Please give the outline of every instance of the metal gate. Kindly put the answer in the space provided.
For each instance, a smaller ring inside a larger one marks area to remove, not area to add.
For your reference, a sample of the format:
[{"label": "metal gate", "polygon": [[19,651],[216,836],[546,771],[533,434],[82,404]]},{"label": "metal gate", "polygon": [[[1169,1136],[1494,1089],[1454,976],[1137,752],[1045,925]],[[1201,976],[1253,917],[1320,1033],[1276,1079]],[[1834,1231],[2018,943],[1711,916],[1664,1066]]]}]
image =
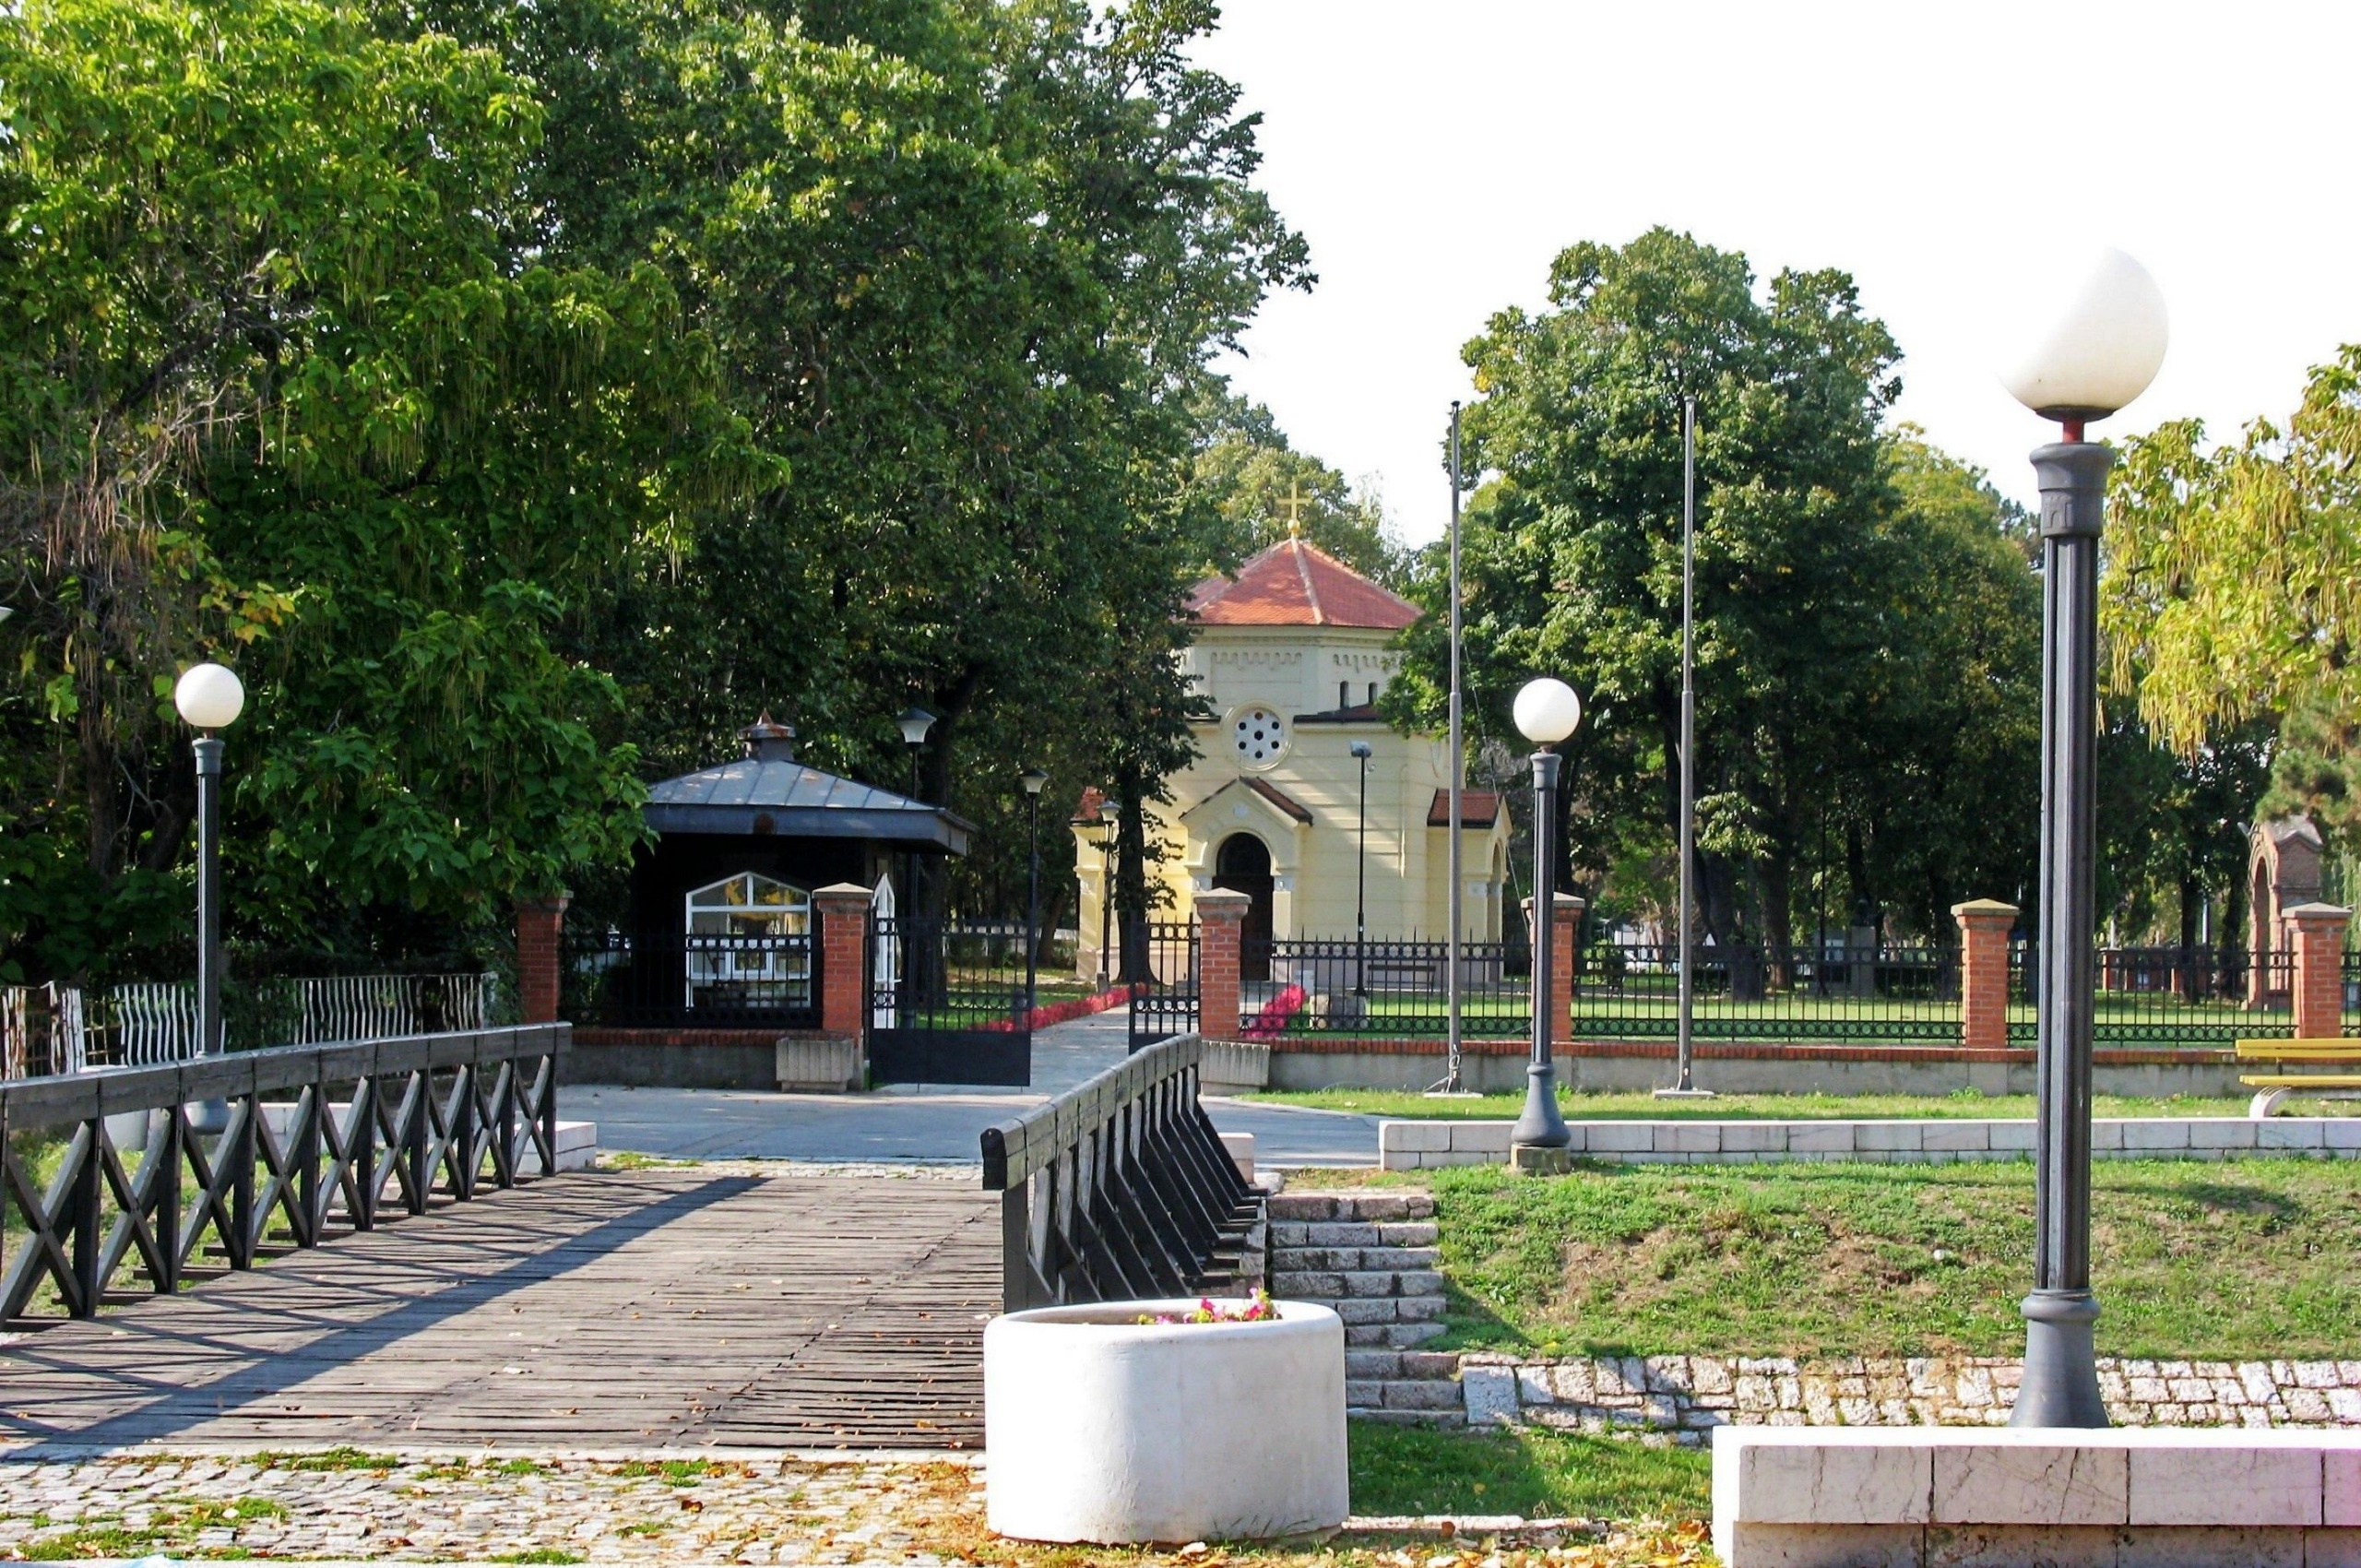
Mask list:
[{"label": "metal gate", "polygon": [[868,1054],[872,1085],[895,1083],[1029,1087],[1031,1036],[1026,1001],[1026,930],[1017,922],[953,922],[910,916],[878,916],[871,923]]}]

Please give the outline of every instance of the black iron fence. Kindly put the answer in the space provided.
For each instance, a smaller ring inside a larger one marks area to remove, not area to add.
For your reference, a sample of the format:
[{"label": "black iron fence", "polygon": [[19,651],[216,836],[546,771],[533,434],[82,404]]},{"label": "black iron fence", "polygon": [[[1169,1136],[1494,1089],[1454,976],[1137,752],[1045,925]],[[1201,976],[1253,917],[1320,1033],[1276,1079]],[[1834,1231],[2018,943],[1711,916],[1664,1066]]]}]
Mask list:
[{"label": "black iron fence", "polygon": [[1200,934],[1195,922],[1177,921],[1134,925],[1117,973],[1133,986],[1133,997],[1129,1009],[1129,1044],[1132,1051],[1180,1035],[1194,1033],[1199,1029]]},{"label": "black iron fence", "polygon": [[1013,1027],[1026,1011],[1026,928],[1022,922],[948,921],[933,917],[881,917],[872,923],[869,966],[872,1028],[883,1028],[962,1030]]},{"label": "black iron fence", "polygon": [[232,1269],[246,1269],[268,1245],[316,1246],[336,1229],[371,1230],[386,1214],[387,1186],[408,1215],[424,1214],[438,1189],[455,1202],[556,1169],[556,1085],[570,1030],[557,1024],[265,1050],[206,1057],[176,1065],[27,1079],[0,1086],[0,1323],[46,1312],[89,1318],[128,1275],[154,1294],[172,1294],[210,1253]]},{"label": "black iron fence", "polygon": [[[1345,1033],[1417,1038],[1442,1035],[1447,1030],[1450,952],[1444,942],[1347,939],[1252,940],[1241,944],[1240,1026],[1251,1039],[1271,1039],[1295,1033]],[[1462,1030],[1467,1036],[1515,1036],[1530,1029],[1530,956],[1497,942],[1463,942],[1459,955]]]},{"label": "black iron fence", "polygon": [[[1832,948],[1698,945],[1692,947],[1692,1037],[1710,1039],[1955,1043],[1960,1034],[1957,951],[1940,947]],[[1678,945],[1591,943],[1577,949],[1572,1024],[1575,1039],[1658,1039],[1678,1035],[1679,958]]]},{"label": "black iron fence", "polygon": [[2342,1033],[2350,1036],[2361,1035],[2361,949],[2348,949],[2342,956]]},{"label": "black iron fence", "polygon": [[564,1015],[577,1024],[635,1028],[729,1027],[806,1028],[818,1027],[819,950],[811,933],[732,935],[607,931],[568,931],[564,984]]},{"label": "black iron fence", "polygon": [[[2094,982],[2094,1041],[2100,1048],[2228,1047],[2239,1039],[2285,1035],[2292,1031],[2293,954],[2284,947],[2255,956],[2243,949],[2212,946],[2102,947],[2096,955]],[[2011,953],[2009,1032],[2011,1044],[2029,1048],[2037,1040],[2038,951],[2035,944],[2013,944]]]},{"label": "black iron fence", "polygon": [[1260,1212],[1259,1194],[1240,1175],[1197,1098],[1202,1042],[1190,1036],[1148,1046],[1073,1091],[981,1134],[984,1188],[1002,1192],[1003,1302],[1006,1311],[1062,1303],[1166,1297],[1224,1289],[1235,1280],[1246,1236]]}]

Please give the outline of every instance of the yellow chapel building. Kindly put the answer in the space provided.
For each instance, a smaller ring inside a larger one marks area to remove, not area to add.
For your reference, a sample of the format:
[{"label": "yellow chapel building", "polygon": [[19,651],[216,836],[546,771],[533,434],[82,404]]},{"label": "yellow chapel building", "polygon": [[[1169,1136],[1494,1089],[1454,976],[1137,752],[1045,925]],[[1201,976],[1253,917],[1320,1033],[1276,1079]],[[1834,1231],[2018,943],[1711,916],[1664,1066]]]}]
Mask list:
[{"label": "yellow chapel building", "polygon": [[[1189,920],[1198,892],[1218,888],[1247,894],[1246,941],[1354,938],[1358,883],[1363,868],[1362,764],[1353,746],[1366,744],[1366,929],[1370,940],[1444,939],[1448,930],[1449,747],[1444,736],[1399,734],[1380,718],[1375,702],[1400,663],[1390,645],[1422,612],[1299,537],[1290,537],[1244,562],[1235,577],[1211,576],[1192,589],[1188,607],[1197,633],[1180,665],[1212,718],[1192,726],[1199,757],[1167,779],[1171,802],[1150,806],[1150,835],[1161,838],[1165,854],[1148,872],[1170,891],[1153,921]],[[1493,792],[1465,790],[1462,799],[1463,937],[1478,942],[1501,939],[1511,825]],[[1120,922],[1101,920],[1114,873],[1092,790],[1074,826],[1078,850],[1080,973],[1111,972],[1099,953],[1103,928],[1120,944]]]}]

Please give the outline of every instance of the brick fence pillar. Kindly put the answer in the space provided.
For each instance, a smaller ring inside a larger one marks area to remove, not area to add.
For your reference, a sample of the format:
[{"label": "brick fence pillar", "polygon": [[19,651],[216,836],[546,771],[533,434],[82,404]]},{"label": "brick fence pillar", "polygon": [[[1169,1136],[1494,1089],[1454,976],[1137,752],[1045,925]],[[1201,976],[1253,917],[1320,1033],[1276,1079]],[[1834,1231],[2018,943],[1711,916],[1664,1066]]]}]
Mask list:
[{"label": "brick fence pillar", "polygon": [[562,968],[564,913],[570,900],[566,895],[540,899],[520,900],[516,907],[516,972],[521,1022],[528,1024],[558,1022],[562,1002]]},{"label": "brick fence pillar", "polygon": [[2003,1051],[2008,1045],[2009,935],[2020,912],[2015,906],[1982,898],[1952,907],[1960,930],[1961,974],[1961,1044],[1970,1051]]},{"label": "brick fence pillar", "polygon": [[2299,1039],[2337,1038],[2342,1032],[2343,992],[2342,957],[2350,909],[2315,901],[2284,910],[2284,917],[2294,929],[2294,973],[2292,988],[2293,1035]]},{"label": "brick fence pillar", "polygon": [[[1549,1001],[1549,1039],[1553,1047],[1572,1042],[1572,1006],[1576,977],[1575,972],[1580,921],[1587,903],[1577,895],[1555,893],[1550,948],[1551,994]],[[1535,941],[1533,898],[1523,899],[1529,942]]]},{"label": "brick fence pillar", "polygon": [[1240,1035],[1240,959],[1243,921],[1252,902],[1249,895],[1225,890],[1197,892],[1194,901],[1200,926],[1198,993],[1199,1001],[1199,1034],[1210,1040],[1235,1040]]},{"label": "brick fence pillar", "polygon": [[859,1036],[870,1004],[867,940],[872,890],[848,883],[821,887],[812,897],[819,924],[820,1028],[826,1034]]}]

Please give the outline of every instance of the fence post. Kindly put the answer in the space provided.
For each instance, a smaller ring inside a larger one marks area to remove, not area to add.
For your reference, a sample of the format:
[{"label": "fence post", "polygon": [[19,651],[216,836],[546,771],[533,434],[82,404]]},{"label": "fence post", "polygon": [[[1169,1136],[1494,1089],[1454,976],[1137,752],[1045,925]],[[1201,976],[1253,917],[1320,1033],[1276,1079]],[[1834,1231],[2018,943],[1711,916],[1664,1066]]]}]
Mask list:
[{"label": "fence post", "polygon": [[1194,901],[1200,926],[1199,977],[1199,1032],[1202,1039],[1222,1040],[1237,1039],[1240,1030],[1240,989],[1243,921],[1252,900],[1247,894],[1225,890],[1197,892]]},{"label": "fence post", "polygon": [[820,888],[812,896],[819,922],[820,1026],[824,1033],[859,1038],[869,1007],[867,955],[868,920],[873,891],[852,884],[838,884]]},{"label": "fence post", "polygon": [[2342,1034],[2343,991],[2342,955],[2350,909],[2315,901],[2284,910],[2284,917],[2294,928],[2294,973],[2292,982],[2292,1033],[2296,1039],[2333,1039]]},{"label": "fence post", "polygon": [[546,898],[519,901],[516,910],[516,963],[521,1022],[529,1024],[557,1021],[562,1005],[561,975],[564,912],[570,900],[564,894]]},{"label": "fence post", "polygon": [[2005,1050],[2008,1043],[2009,934],[2019,913],[2018,908],[1996,900],[1978,899],[1952,906],[1961,938],[1961,1044],[1969,1051]]},{"label": "fence post", "polygon": [[[1572,1042],[1572,1017],[1579,926],[1587,903],[1578,896],[1561,892],[1554,894],[1550,938],[1551,993],[1548,999],[1550,1039],[1553,1046]],[[1530,943],[1537,943],[1532,897],[1522,900]]]}]

